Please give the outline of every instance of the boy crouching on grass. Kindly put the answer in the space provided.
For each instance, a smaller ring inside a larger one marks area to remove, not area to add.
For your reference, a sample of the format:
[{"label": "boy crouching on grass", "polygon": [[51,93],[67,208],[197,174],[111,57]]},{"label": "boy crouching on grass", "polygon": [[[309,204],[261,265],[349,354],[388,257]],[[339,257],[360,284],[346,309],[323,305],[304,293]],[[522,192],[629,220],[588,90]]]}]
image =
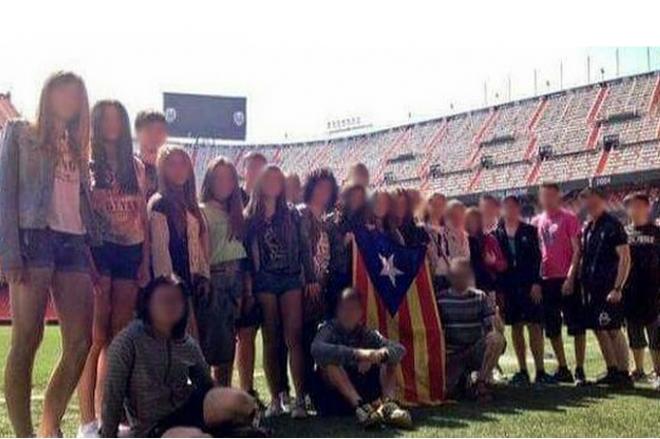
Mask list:
[{"label": "boy crouching on grass", "polygon": [[312,344],[311,351],[318,368],[318,377],[315,394],[315,403],[321,415],[344,415],[354,413],[359,424],[365,427],[374,426],[381,423],[402,428],[412,428],[412,422],[409,412],[399,407],[393,399],[396,389],[396,368],[405,354],[405,348],[399,343],[386,339],[377,331],[366,328],[362,322],[362,307],[358,292],[349,288],[344,290],[337,305],[336,318],[322,324]]},{"label": "boy crouching on grass", "polygon": [[[495,308],[485,293],[473,287],[473,274],[468,258],[458,258],[450,262],[449,273],[450,289],[438,293],[437,300],[445,337],[447,357],[447,390],[450,397],[459,398],[470,392],[479,402],[488,402],[493,398],[487,384],[494,368],[505,349],[505,341],[502,324],[496,316]],[[471,379],[476,373],[476,380]]]}]

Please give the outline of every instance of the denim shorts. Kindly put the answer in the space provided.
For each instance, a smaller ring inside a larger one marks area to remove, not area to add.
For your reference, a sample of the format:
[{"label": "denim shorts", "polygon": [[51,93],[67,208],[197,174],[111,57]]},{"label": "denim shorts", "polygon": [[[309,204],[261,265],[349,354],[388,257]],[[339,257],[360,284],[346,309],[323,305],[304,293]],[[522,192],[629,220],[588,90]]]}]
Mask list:
[{"label": "denim shorts", "polygon": [[276,296],[280,296],[288,291],[302,288],[302,283],[300,274],[274,274],[266,272],[259,272],[254,275],[253,282],[253,290],[255,294],[265,293],[275,294]]},{"label": "denim shorts", "polygon": [[20,245],[23,262],[26,268],[49,268],[59,272],[68,272],[89,273],[90,267],[88,257],[88,247],[84,235],[78,235],[60,232],[49,229],[20,229]]},{"label": "denim shorts", "polygon": [[114,279],[137,280],[139,267],[142,262],[143,254],[143,244],[129,245],[121,245],[109,242],[104,242],[101,246],[93,247],[91,249],[96,269],[100,275],[110,277]]}]

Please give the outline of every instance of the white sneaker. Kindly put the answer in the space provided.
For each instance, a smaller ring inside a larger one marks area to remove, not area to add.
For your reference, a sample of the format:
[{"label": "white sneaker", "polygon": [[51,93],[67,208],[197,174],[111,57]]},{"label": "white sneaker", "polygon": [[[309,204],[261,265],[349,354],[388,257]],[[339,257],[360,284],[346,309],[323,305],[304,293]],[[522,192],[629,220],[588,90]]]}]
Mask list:
[{"label": "white sneaker", "polygon": [[118,428],[118,438],[130,438],[132,435],[132,431],[130,426],[126,424],[122,423],[121,423]]},{"label": "white sneaker", "polygon": [[268,418],[281,416],[283,413],[282,406],[280,402],[279,398],[271,400],[271,401],[266,409],[264,413],[264,417]]},{"label": "white sneaker", "polygon": [[291,417],[294,419],[302,419],[307,417],[308,413],[306,409],[304,397],[297,397],[292,406],[291,413]]},{"label": "white sneaker", "polygon": [[77,433],[77,438],[100,438],[99,433],[98,428],[99,430],[98,420],[93,421],[83,425],[79,426]]},{"label": "white sneaker", "polygon": [[291,397],[288,392],[279,392],[278,398],[282,409],[283,414],[289,414],[291,411]]}]

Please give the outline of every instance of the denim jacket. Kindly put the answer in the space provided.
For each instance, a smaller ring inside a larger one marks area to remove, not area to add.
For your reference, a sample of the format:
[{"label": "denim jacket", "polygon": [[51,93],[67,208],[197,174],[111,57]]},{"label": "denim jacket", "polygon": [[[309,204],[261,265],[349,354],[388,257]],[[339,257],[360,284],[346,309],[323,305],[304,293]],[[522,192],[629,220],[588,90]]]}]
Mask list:
[{"label": "denim jacket", "polygon": [[[47,216],[54,184],[54,170],[55,162],[52,151],[39,143],[34,130],[27,122],[20,120],[13,120],[5,126],[0,144],[0,261],[4,270],[22,268],[19,229],[43,229],[47,227]],[[80,195],[81,217],[91,243],[98,243],[99,235],[91,208],[90,195],[90,181],[87,161],[81,159],[80,168],[81,190]]]}]

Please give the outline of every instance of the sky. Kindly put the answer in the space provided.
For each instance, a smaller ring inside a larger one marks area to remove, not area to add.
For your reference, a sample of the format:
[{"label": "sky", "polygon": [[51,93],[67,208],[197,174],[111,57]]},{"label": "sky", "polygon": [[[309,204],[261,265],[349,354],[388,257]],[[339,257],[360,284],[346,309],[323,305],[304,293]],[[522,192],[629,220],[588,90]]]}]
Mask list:
[{"label": "sky", "polygon": [[[493,34],[490,7],[463,0],[464,7],[456,12],[421,2],[398,3],[392,8],[389,2],[166,2],[81,2],[55,1],[44,3],[29,0],[3,5],[0,27],[0,92],[10,91],[16,107],[28,118],[35,112],[40,85],[52,70],[71,69],[85,77],[91,101],[111,97],[123,101],[132,117],[142,108],[161,108],[163,91],[247,97],[247,142],[272,142],[314,139],[326,136],[327,121],[358,116],[375,129],[454,113],[587,83],[587,56],[591,62],[591,81],[617,77],[615,49],[619,45],[619,76],[641,72],[651,69],[660,69],[660,47],[646,48],[660,42],[642,38],[632,41],[624,30],[614,35],[605,32],[600,40],[579,39],[535,41],[519,37],[547,35],[541,23],[520,21],[506,14]],[[566,26],[579,25],[582,21],[576,16]],[[513,32],[505,23],[516,23]],[[560,82],[560,63],[564,71]]]}]

